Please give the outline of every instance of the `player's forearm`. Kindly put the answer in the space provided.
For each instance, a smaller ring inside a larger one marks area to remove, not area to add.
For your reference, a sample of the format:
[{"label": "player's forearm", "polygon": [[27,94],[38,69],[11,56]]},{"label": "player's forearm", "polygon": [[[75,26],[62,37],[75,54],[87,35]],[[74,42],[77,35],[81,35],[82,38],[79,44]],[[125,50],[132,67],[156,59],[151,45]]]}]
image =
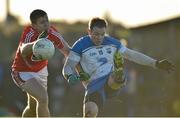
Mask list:
[{"label": "player's forearm", "polygon": [[150,66],[154,68],[156,67],[156,60],[148,56],[136,51],[129,49],[127,49],[123,54],[124,57],[129,60],[142,65]]},{"label": "player's forearm", "polygon": [[26,44],[22,44],[21,48],[20,46],[21,55],[24,61],[28,67],[31,67],[31,64],[26,60],[28,59],[26,59],[29,54],[32,53],[32,49],[33,43],[30,43]]},{"label": "player's forearm", "polygon": [[67,80],[67,76],[74,74],[76,74],[76,70],[75,70],[77,63],[78,62],[73,61],[70,59],[66,59],[66,61],[63,68],[63,75]]},{"label": "player's forearm", "polygon": [[70,66],[65,64],[62,71],[63,75],[65,79],[69,79],[67,78],[69,74],[70,76],[73,72]]},{"label": "player's forearm", "polygon": [[26,44],[22,44],[22,46],[20,48],[22,57],[26,57],[28,55],[32,53],[32,49],[33,43],[30,43]]}]

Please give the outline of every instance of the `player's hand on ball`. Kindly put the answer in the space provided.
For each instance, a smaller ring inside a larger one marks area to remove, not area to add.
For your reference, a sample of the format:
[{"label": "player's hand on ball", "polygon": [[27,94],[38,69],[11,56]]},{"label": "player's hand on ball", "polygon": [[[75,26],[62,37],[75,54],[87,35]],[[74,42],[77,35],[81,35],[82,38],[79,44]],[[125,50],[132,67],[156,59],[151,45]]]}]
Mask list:
[{"label": "player's hand on ball", "polygon": [[34,60],[47,60],[52,58],[55,52],[55,48],[54,45],[49,39],[45,38],[41,38],[41,39],[36,40],[33,45],[32,48],[33,53],[34,57],[31,58]]},{"label": "player's hand on ball", "polygon": [[31,59],[34,61],[42,61],[42,59],[38,57],[37,57],[34,55],[33,54]]},{"label": "player's hand on ball", "polygon": [[167,71],[169,74],[170,72],[175,70],[175,66],[171,63],[165,59],[157,61],[156,62],[156,67],[163,70]]},{"label": "player's hand on ball", "polygon": [[76,75],[74,74],[70,74],[72,75],[68,75],[67,78],[68,82],[70,85],[74,85],[79,82],[80,78]]}]

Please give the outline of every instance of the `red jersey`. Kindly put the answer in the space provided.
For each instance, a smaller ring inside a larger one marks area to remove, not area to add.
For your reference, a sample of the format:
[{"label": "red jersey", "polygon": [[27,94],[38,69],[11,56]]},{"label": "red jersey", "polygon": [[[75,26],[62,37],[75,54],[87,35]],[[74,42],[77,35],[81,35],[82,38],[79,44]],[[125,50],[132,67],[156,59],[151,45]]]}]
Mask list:
[{"label": "red jersey", "polygon": [[[27,66],[23,59],[21,55],[20,48],[20,47],[23,43],[27,43],[35,41],[38,38],[39,34],[32,26],[27,26],[24,30],[22,35],[20,39],[19,45],[17,50],[16,53],[12,67],[13,70],[25,72],[37,72],[39,71],[46,66],[47,66],[48,62],[48,60],[38,61],[32,61],[31,56],[32,58],[32,54],[31,54],[27,57],[27,61],[31,64],[31,67]],[[55,47],[59,48],[60,49],[64,47],[62,41],[63,40],[64,40],[60,34],[55,28],[51,26],[48,31],[48,39],[52,41],[54,43]]]}]

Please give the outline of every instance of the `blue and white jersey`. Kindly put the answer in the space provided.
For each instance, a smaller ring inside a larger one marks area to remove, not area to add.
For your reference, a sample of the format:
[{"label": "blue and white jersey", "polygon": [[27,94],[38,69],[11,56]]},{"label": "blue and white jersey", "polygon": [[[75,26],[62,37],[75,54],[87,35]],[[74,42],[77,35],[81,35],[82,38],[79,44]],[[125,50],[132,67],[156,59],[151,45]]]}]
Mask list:
[{"label": "blue and white jersey", "polygon": [[117,50],[121,52],[119,53],[123,53],[126,49],[126,47],[121,44],[117,39],[107,36],[105,36],[102,44],[98,46],[95,45],[92,41],[90,37],[88,35],[81,38],[77,41],[75,43],[72,47],[71,52],[72,50],[73,55],[72,57],[68,57],[75,61],[80,63],[84,71],[90,75],[90,81],[100,78],[107,75],[113,71],[114,65],[114,54]]}]

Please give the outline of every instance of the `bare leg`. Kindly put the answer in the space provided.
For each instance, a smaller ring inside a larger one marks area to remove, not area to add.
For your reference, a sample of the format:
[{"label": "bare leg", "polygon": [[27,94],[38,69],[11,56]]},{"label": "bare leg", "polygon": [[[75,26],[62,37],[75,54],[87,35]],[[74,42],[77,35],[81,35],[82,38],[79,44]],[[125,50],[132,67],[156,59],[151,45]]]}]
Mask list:
[{"label": "bare leg", "polygon": [[32,97],[36,99],[38,104],[37,105],[37,112],[39,117],[49,117],[50,115],[48,105],[48,94],[46,88],[43,87],[37,80],[33,78],[34,79],[31,79],[27,81],[26,81],[24,85],[22,85],[22,88]]},{"label": "bare leg", "polygon": [[36,111],[37,103],[35,99],[33,98],[27,93],[27,97],[28,101],[27,100],[27,105],[22,114],[22,117],[36,117]]}]

